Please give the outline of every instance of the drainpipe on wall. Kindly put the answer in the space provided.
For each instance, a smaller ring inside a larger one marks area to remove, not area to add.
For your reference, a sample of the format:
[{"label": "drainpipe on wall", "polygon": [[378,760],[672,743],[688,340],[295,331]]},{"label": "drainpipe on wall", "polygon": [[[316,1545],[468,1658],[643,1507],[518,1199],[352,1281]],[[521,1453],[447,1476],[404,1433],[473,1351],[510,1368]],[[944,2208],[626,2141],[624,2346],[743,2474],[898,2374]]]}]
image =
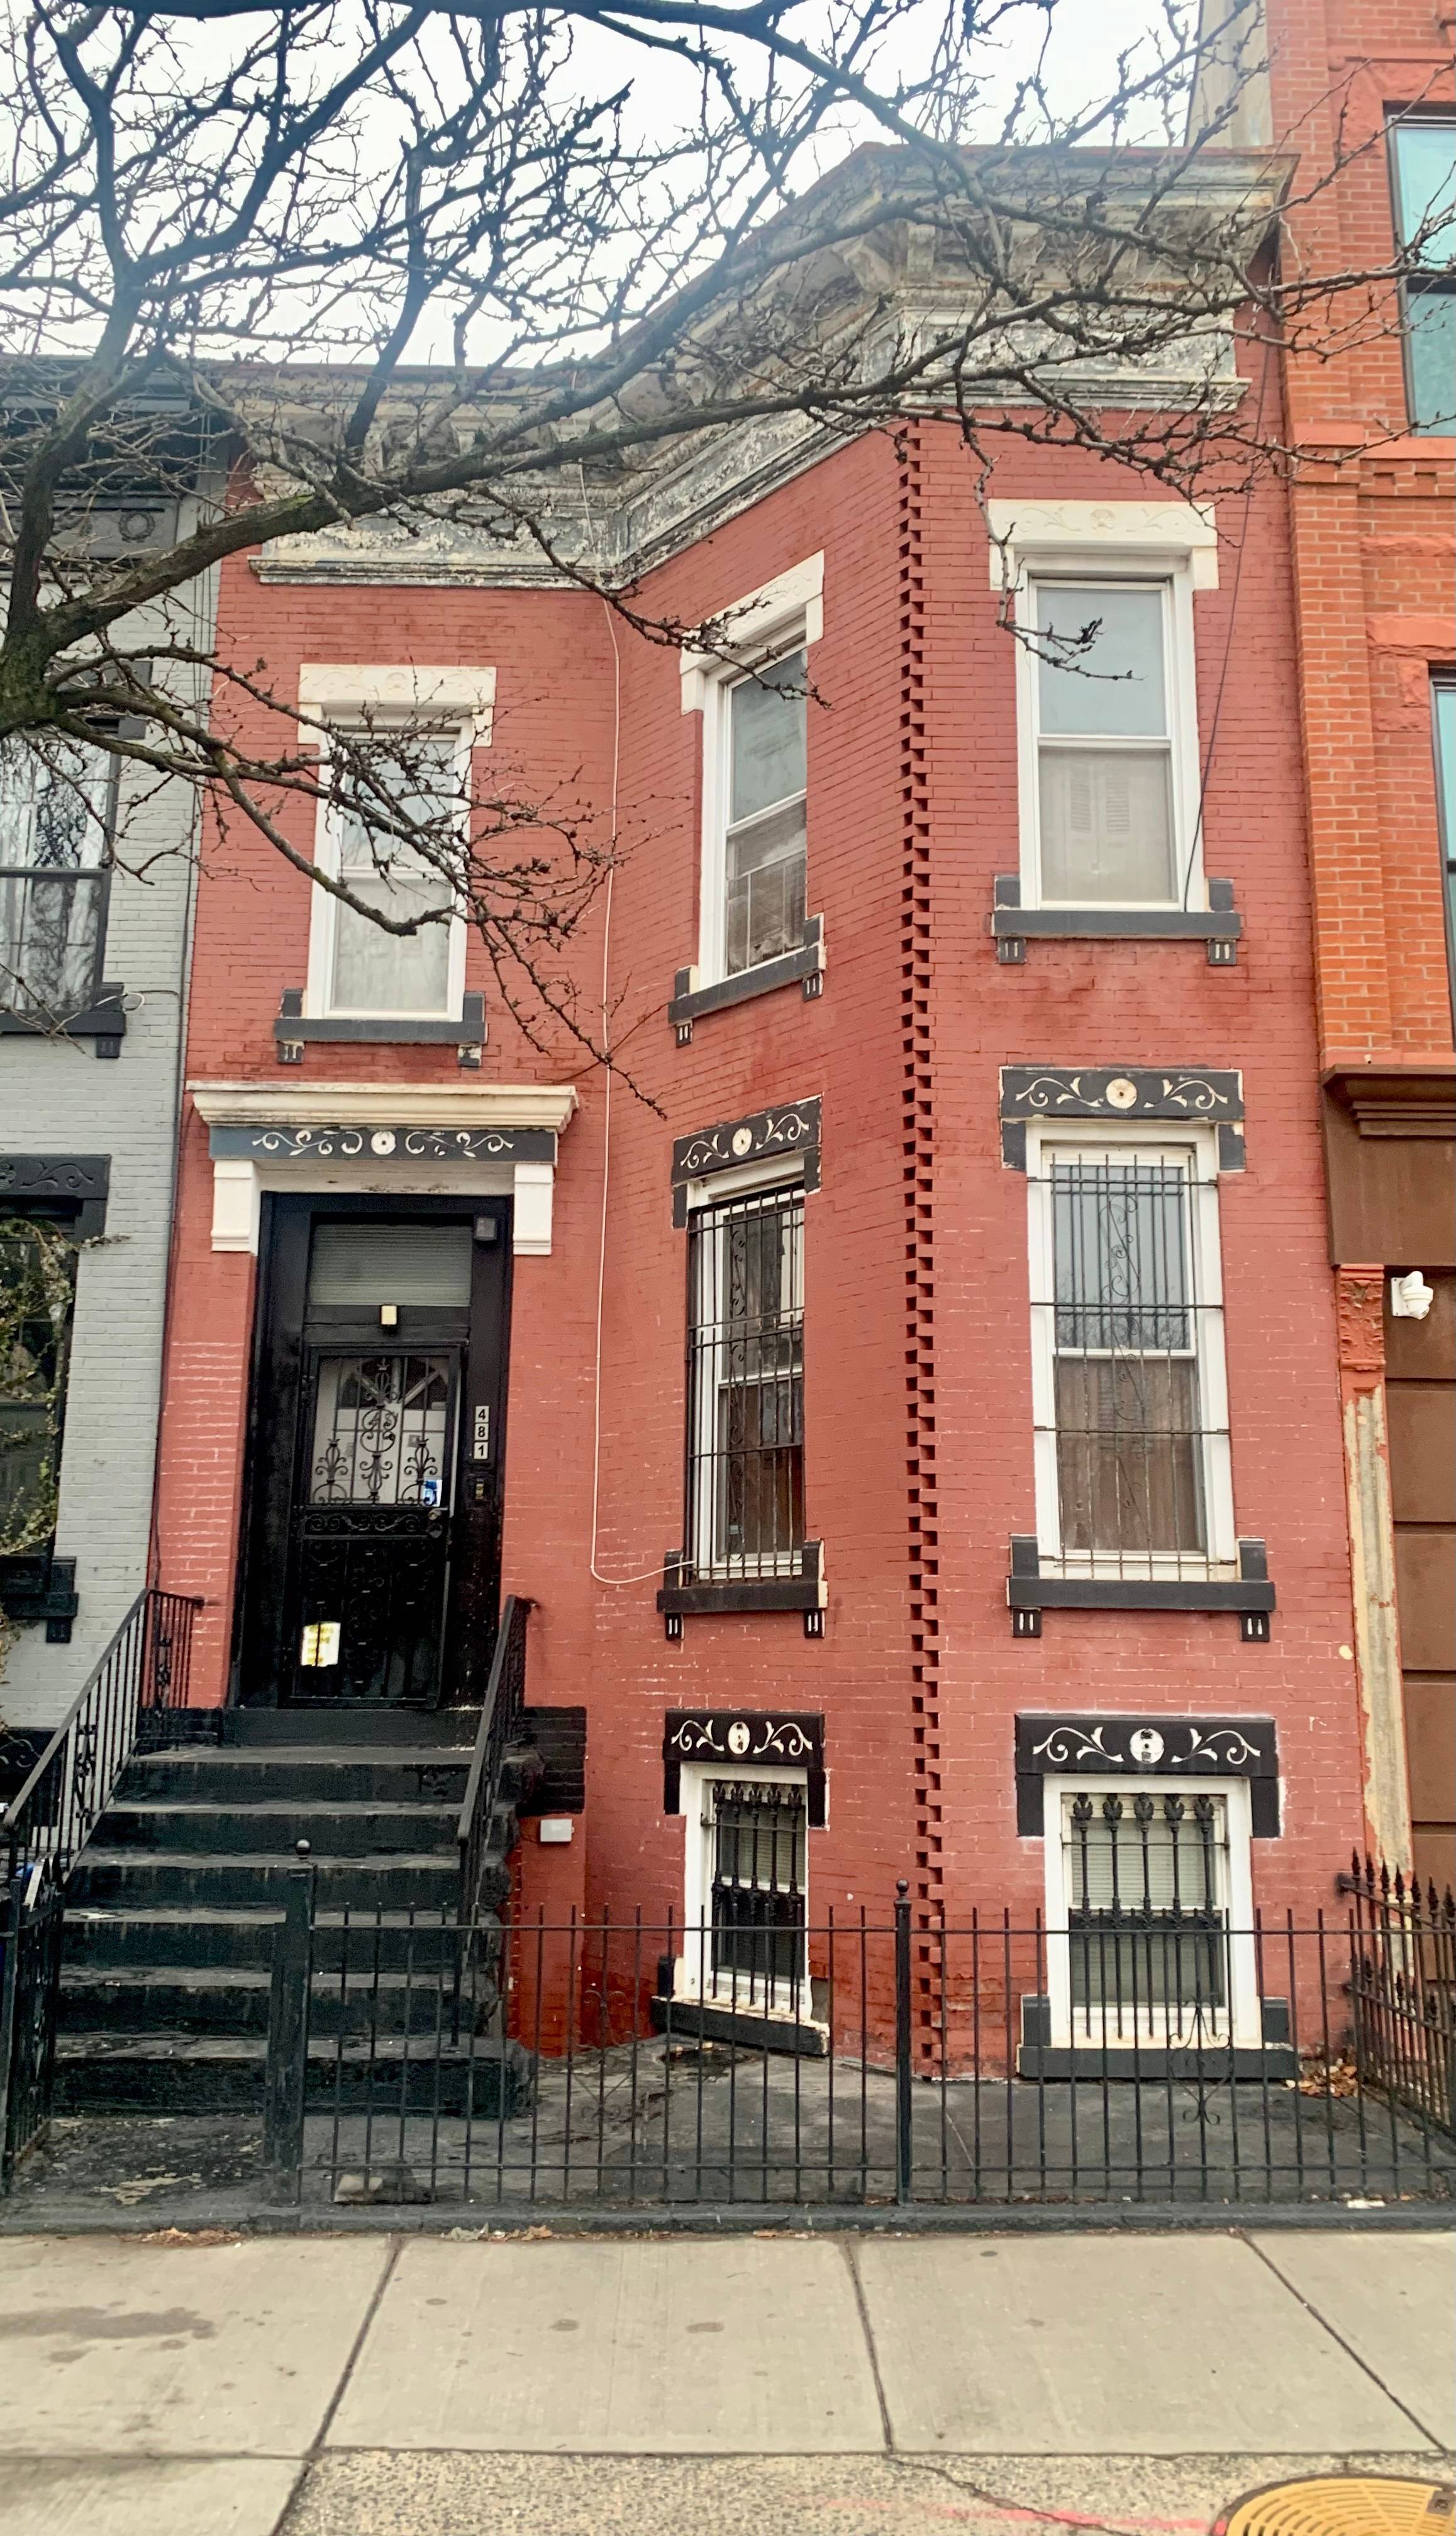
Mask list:
[{"label": "drainpipe on wall", "polygon": [[1412,1871],[1412,1843],[1402,1678],[1396,1596],[1395,1542],[1388,1450],[1383,1321],[1384,1266],[1360,1264],[1336,1269],[1336,1300],[1348,1513],[1352,1554],[1355,1647],[1363,1725],[1366,1815],[1376,1853],[1394,1870]]}]

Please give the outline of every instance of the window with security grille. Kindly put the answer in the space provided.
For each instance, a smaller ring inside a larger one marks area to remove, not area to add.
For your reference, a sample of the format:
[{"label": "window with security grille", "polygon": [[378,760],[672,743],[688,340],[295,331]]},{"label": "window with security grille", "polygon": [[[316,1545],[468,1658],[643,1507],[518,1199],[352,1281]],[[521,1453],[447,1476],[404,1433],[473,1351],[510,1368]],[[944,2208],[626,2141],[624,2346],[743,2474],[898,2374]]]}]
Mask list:
[{"label": "window with security grille", "polygon": [[801,945],[806,906],[806,652],[799,649],[723,690],[728,729],[725,839],[725,970],[733,976]]},{"label": "window with security grille", "polygon": [[712,1984],[717,1995],[742,2006],[791,2005],[805,1979],[806,1796],[803,1784],[705,1782],[702,1829],[710,1851],[709,1943]]},{"label": "window with security grille", "polygon": [[109,768],[100,751],[61,738],[48,739],[43,749],[14,736],[0,743],[0,1006],[57,1024],[94,1006],[99,992],[108,871]]},{"label": "window with security grille", "polygon": [[803,1191],[797,1185],[744,1195],[702,1207],[690,1219],[688,1403],[687,1556],[699,1577],[729,1580],[794,1575],[801,1571],[804,1537],[803,1410]]},{"label": "window with security grille", "polygon": [[1143,2040],[1195,2042],[1228,2032],[1231,1990],[1228,1802],[1220,1796],[1145,1788],[1133,1794],[1078,1792],[1062,1794],[1060,1829],[1072,2037],[1075,2043],[1114,2046]]},{"label": "window with security grille", "polygon": [[1166,905],[1178,903],[1185,885],[1177,835],[1171,684],[1170,675],[1171,597],[1168,585],[1036,580],[1032,587],[1033,692],[1036,731],[1037,823],[1041,897],[1044,904]]},{"label": "window with security grille", "polygon": [[1217,1181],[1201,1176],[1192,1149],[1043,1147],[1034,1197],[1042,1208],[1033,1302],[1038,1341],[1039,1526],[1044,1550],[1067,1571],[1132,1576],[1202,1575],[1234,1556],[1218,1273]]}]

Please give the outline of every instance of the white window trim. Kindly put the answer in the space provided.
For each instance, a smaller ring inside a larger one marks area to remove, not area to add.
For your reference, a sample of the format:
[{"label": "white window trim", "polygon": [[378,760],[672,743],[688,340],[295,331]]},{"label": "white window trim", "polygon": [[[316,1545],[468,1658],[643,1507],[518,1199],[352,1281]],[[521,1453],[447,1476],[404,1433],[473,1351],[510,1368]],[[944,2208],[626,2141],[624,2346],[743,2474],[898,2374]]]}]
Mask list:
[{"label": "white window trim", "polygon": [[681,710],[703,715],[699,950],[694,984],[707,986],[726,979],[727,842],[728,764],[728,726],[731,692],[750,667],[760,671],[797,649],[809,650],[823,635],[823,557],[822,550],[735,602],[712,620],[720,648],[715,652],[689,650],[680,655]]},{"label": "white window trim", "polygon": [[[1192,593],[1218,587],[1218,535],[1211,515],[1188,504],[1142,502],[993,503],[988,504],[990,587],[1011,601],[1015,623],[1024,632],[1032,627],[1033,584],[1039,579],[1160,585],[1165,594],[1165,661],[1171,783],[1175,898],[1097,903],[1101,906],[1154,909],[1178,905],[1201,912],[1207,905],[1201,812],[1201,789]],[[1018,785],[1022,904],[1030,908],[1082,904],[1044,898],[1041,883],[1040,785],[1038,658],[1028,642],[1017,640]]]},{"label": "white window trim", "polygon": [[[1082,1793],[1097,1802],[1113,1792],[1128,1806],[1136,1793],[1175,1794],[1188,1801],[1200,1795],[1216,1796],[1225,1803],[1228,1840],[1226,1862],[1232,2033],[1227,2023],[1207,2039],[1213,2044],[1261,2048],[1263,2032],[1254,1930],[1251,1862],[1252,1823],[1249,1785],[1245,1779],[1140,1775],[1136,1777],[1047,1776],[1044,1779],[1044,1838],[1045,1884],[1046,1971],[1052,2048],[1079,2049],[1101,2056],[1102,2037],[1077,2037],[1072,2018],[1067,1893],[1061,1832],[1062,1800]],[[1140,2042],[1143,2050],[1158,2048],[1154,2037]],[[1131,2042],[1116,2046],[1109,2037],[1108,2049],[1132,2050]]]},{"label": "white window trim", "polygon": [[[467,791],[473,750],[490,745],[496,675],[493,667],[304,663],[299,671],[300,741],[319,748],[321,763],[327,760],[328,734],[319,722],[347,723],[369,715],[400,729],[417,721],[456,726],[455,772],[463,792]],[[340,904],[327,890],[312,890],[304,1013],[307,1018],[460,1020],[465,992],[467,924],[459,909],[450,921],[445,1001],[441,1009],[379,1009],[336,1003],[331,995]],[[314,854],[319,869],[331,879],[340,877],[340,841],[337,823],[326,803],[319,803]]]},{"label": "white window trim", "polygon": [[[1213,1128],[1145,1125],[1110,1129],[1094,1122],[1031,1123],[1027,1131],[1032,1382],[1037,1531],[1041,1568],[1047,1575],[1125,1578],[1145,1572],[1149,1580],[1237,1575],[1223,1303],[1217,1131]],[[1192,1553],[1158,1554],[1136,1564],[1126,1556],[1062,1555],[1055,1416],[1054,1227],[1049,1176],[1051,1155],[1068,1146],[1104,1159],[1186,1159],[1198,1192],[1191,1209],[1194,1290],[1199,1306],[1194,1319],[1208,1544],[1204,1558]]]},{"label": "white window trim", "polygon": [[[679,1805],[685,1823],[683,1940],[673,1968],[673,1997],[753,2016],[785,2019],[801,2024],[810,2022],[811,1996],[808,1957],[809,1890],[806,1771],[776,1765],[716,1761],[710,1764],[684,1763],[681,1768]],[[804,1891],[804,1943],[801,1980],[796,1984],[775,1983],[757,1988],[750,2003],[742,1977],[717,1982],[712,1970],[712,1831],[704,1827],[703,1816],[709,1791],[714,1784],[791,1786],[805,1791]]]}]

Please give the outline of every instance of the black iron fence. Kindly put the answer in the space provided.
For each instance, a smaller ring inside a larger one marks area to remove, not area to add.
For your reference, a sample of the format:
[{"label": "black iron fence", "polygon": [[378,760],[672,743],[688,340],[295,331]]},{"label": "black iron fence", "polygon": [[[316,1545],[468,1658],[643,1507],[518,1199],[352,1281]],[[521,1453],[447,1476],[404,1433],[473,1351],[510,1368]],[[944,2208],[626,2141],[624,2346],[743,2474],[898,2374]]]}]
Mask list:
[{"label": "black iron fence", "polygon": [[0,2192],[8,2192],[17,2164],[44,2135],[51,2116],[63,1913],[62,1896],[37,1863],[0,1892]]},{"label": "black iron fence", "polygon": [[200,1600],[148,1587],[137,1598],[13,1802],[0,1818],[0,1866],[10,1880],[39,1862],[57,1882],[63,1881],[108,1802],[122,1770],[139,1744],[166,1741],[187,1706],[192,1630]]},{"label": "black iron fence", "polygon": [[793,1946],[744,1954],[735,1925],[599,1920],[456,1923],[447,1913],[329,1911],[316,1907],[306,1869],[294,1877],[274,1989],[269,2104],[270,2157],[285,2196],[298,2200],[456,2202],[543,2212],[596,2206],[1335,2202],[1451,2194],[1456,2177],[1448,2099],[1411,2078],[1431,2024],[1416,1993],[1373,1971],[1368,1917],[1357,1908],[1234,1929],[1197,1905],[1184,1944],[1172,1929],[1020,1925],[997,1913],[947,1926],[901,1902],[881,1921],[862,1913],[800,1926]]},{"label": "black iron fence", "polygon": [[1424,1888],[1356,1856],[1342,1886],[1353,1898],[1352,1997],[1357,2060],[1362,2071],[1394,2101],[1447,2132],[1456,2131],[1456,1899],[1449,1890],[1440,1898],[1432,1882]]}]

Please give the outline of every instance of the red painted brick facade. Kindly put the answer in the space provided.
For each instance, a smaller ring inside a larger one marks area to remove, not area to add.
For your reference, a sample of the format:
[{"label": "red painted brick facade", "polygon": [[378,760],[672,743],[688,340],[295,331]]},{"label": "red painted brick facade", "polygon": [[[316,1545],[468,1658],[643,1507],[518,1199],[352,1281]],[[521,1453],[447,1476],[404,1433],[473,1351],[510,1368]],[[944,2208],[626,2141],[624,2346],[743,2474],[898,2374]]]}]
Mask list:
[{"label": "red painted brick facade", "polygon": [[[830,1780],[829,1827],[810,1835],[811,1908],[886,1911],[902,1872],[919,1899],[1032,1912],[1043,1900],[1042,1843],[1016,1834],[1012,1722],[1020,1709],[1276,1716],[1285,1781],[1284,1837],[1255,1843],[1255,1898],[1312,1909],[1362,1826],[1333,1310],[1324,1236],[1304,804],[1285,498],[1272,488],[1223,524],[1246,542],[1234,620],[1233,567],[1194,602],[1204,749],[1224,691],[1206,796],[1206,866],[1233,877],[1247,925],[1236,968],[1210,969],[1197,942],[1033,943],[1025,968],[998,967],[987,927],[994,873],[1017,868],[1015,658],[988,584],[985,539],[955,434],[932,426],[861,441],[821,463],[652,575],[645,603],[693,622],[822,548],[825,627],[810,666],[825,709],[810,711],[809,907],[826,918],[827,980],[817,1002],[791,988],[702,1020],[680,1049],[664,1016],[675,970],[696,957],[698,716],[681,712],[677,658],[621,630],[620,795],[624,827],[648,830],[615,880],[610,965],[627,1061],[661,1115],[618,1085],[613,1098],[601,1392],[600,1571],[590,1574],[595,1328],[604,1087],[566,1045],[541,1056],[518,1044],[493,998],[484,1079],[580,1080],[581,1110],[561,1139],[552,1256],[514,1263],[505,1585],[533,1597],[530,1698],[590,1707],[584,1891],[589,1908],[681,1909],[683,1826],[663,1816],[664,1712],[720,1705],[823,1710]],[[1237,1531],[1266,1538],[1279,1599],[1272,1646],[1243,1645],[1231,1616],[1049,1612],[1041,1640],[1013,1642],[1005,1597],[1008,1536],[1034,1530],[1026,1179],[1000,1161],[997,1068],[1007,1062],[1241,1067],[1247,1104],[1247,1172],[1224,1179],[1222,1229]],[[665,1643],[651,1572],[682,1535],[684,1235],[672,1227],[667,1168],[674,1136],[807,1094],[823,1097],[823,1187],[806,1199],[806,1529],[826,1544],[827,1632],[810,1643],[795,1614],[686,1618],[680,1643]],[[244,560],[223,575],[221,637],[288,693],[301,660],[495,664],[499,751],[604,802],[612,754],[612,656],[603,608],[577,593],[261,585]],[[187,1123],[160,1503],[164,1576],[210,1598],[197,1663],[207,1698],[222,1697],[238,1529],[254,1262],[211,1251],[207,1135],[195,1114]],[[452,1051],[308,1048],[303,1075],[276,1073],[271,1027],[281,989],[303,979],[308,890],[261,845],[210,843],[198,920],[187,1071],[192,1079],[459,1081]],[[998,494],[1145,497],[1089,462],[1027,454],[1008,461]],[[586,992],[601,979],[601,903],[576,952]],[[527,1899],[547,1870],[525,1853]]]}]

